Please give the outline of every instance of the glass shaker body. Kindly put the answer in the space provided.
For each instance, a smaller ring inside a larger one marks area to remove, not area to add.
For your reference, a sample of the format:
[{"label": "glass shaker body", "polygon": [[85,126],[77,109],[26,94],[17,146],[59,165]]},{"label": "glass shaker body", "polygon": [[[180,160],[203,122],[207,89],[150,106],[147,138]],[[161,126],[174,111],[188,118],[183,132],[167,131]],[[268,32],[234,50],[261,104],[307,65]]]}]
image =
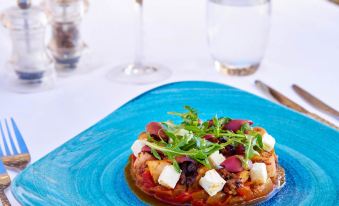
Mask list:
[{"label": "glass shaker body", "polygon": [[49,45],[50,49],[55,60],[56,65],[56,69],[60,72],[65,72],[76,69],[84,50],[85,50],[86,46],[82,39],[81,34],[81,24],[82,18],[84,14],[85,9],[85,5],[83,0],[47,0],[46,4],[46,8],[48,13],[50,17],[52,28],[52,36]]},{"label": "glass shaker body", "polygon": [[18,7],[13,7],[7,10],[6,10],[2,17],[2,21],[5,27],[9,29],[10,39],[11,37],[12,49],[11,56],[7,65],[6,73],[8,76],[6,79],[9,86],[19,92],[32,92],[43,89],[51,88],[54,81],[54,67],[52,58],[48,54],[45,44],[45,34],[47,23],[47,19],[43,11],[36,7],[30,7],[26,9],[21,9]]}]

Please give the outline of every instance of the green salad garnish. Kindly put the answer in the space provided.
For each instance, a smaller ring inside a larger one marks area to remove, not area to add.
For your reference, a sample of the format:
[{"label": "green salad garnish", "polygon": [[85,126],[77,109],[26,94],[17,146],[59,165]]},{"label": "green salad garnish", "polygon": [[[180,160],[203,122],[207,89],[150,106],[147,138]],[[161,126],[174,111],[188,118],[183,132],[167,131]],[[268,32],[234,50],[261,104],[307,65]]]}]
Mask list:
[{"label": "green salad garnish", "polygon": [[[154,157],[161,159],[159,152],[163,153],[166,157],[172,161],[177,171],[180,171],[180,167],[175,158],[181,156],[187,156],[209,168],[212,168],[207,157],[216,151],[224,149],[229,145],[234,147],[242,145],[244,149],[244,154],[239,156],[239,158],[242,162],[244,167],[247,168],[250,159],[255,155],[259,155],[263,148],[262,137],[258,132],[254,131],[250,124],[245,121],[237,131],[233,131],[224,127],[233,119],[226,117],[220,117],[214,116],[211,120],[203,121],[199,118],[197,110],[185,105],[186,113],[169,112],[169,114],[181,117],[182,121],[180,124],[176,124],[172,121],[162,122],[163,131],[168,138],[166,141],[159,135],[160,139],[153,138],[148,132],[148,140],[144,143],[151,148],[151,151]],[[206,136],[213,137],[214,141],[210,141]]]}]

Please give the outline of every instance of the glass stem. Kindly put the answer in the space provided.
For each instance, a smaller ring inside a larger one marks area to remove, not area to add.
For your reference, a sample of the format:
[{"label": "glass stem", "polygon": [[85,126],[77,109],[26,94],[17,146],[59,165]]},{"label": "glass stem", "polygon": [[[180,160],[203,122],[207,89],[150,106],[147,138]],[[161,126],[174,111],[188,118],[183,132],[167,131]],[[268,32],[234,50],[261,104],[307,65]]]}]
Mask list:
[{"label": "glass stem", "polygon": [[143,65],[143,40],[144,42],[143,35],[143,0],[135,0],[136,2],[136,30],[135,35],[136,33],[135,39],[136,43],[134,60],[134,64],[137,65]]}]

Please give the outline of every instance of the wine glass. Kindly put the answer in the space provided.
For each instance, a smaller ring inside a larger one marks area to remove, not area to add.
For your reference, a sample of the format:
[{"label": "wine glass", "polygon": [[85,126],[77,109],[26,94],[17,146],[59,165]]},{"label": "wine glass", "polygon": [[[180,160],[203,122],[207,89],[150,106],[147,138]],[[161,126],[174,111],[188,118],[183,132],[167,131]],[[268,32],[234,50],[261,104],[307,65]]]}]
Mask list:
[{"label": "wine glass", "polygon": [[136,37],[135,35],[136,41],[136,46],[134,58],[134,62],[129,64],[116,67],[115,69],[109,72],[108,77],[111,80],[116,82],[134,84],[145,84],[157,82],[168,78],[171,74],[170,70],[164,67],[157,64],[148,64],[144,62],[143,53],[143,0],[134,0],[136,7]]}]

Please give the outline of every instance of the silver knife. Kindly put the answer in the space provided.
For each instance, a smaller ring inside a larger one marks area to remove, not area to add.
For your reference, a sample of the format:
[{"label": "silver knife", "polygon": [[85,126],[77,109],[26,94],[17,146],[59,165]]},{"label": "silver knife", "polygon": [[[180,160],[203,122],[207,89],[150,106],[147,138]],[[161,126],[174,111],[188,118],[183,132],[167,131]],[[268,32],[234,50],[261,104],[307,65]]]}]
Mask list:
[{"label": "silver knife", "polygon": [[339,5],[339,0],[329,0],[332,2],[338,5]]},{"label": "silver knife", "polygon": [[301,113],[303,113],[317,120],[326,124],[331,127],[337,129],[335,130],[339,130],[339,127],[327,120],[314,113],[310,112],[298,104],[287,97],[281,93],[262,82],[263,81],[256,80],[255,83],[257,87],[258,87],[266,93],[273,97],[276,100],[280,103],[288,107]]},{"label": "silver knife", "polygon": [[314,107],[332,116],[338,120],[339,120],[339,112],[322,101],[305,90],[297,85],[293,84],[292,87],[297,94],[303,98],[303,99]]}]

